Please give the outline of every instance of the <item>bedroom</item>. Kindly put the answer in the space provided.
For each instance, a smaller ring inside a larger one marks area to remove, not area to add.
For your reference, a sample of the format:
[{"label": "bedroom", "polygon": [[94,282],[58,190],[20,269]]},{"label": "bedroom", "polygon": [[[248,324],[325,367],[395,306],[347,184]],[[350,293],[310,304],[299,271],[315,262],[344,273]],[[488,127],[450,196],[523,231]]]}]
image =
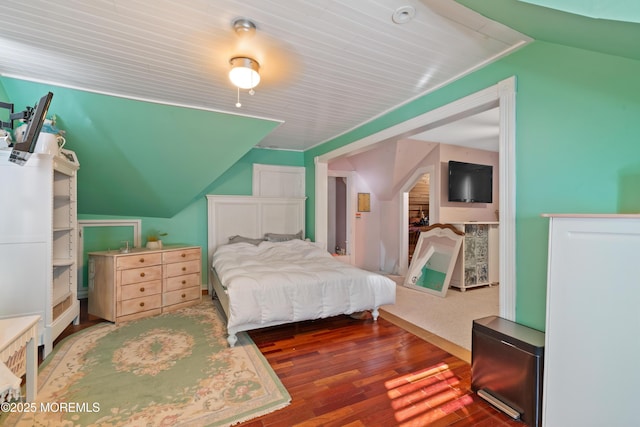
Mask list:
[{"label": "bedroom", "polygon": [[[204,194],[251,194],[251,169],[253,163],[307,166],[308,211],[307,229],[312,239],[315,222],[313,208],[315,201],[313,171],[315,157],[485,88],[513,75],[517,77],[516,212],[516,321],[538,329],[544,329],[548,222],[539,215],[545,212],[633,212],[640,209],[640,201],[635,190],[640,180],[640,149],[636,143],[640,93],[637,77],[640,71],[640,54],[628,41],[637,39],[638,25],[596,21],[524,5],[515,1],[502,1],[494,8],[461,1],[491,17],[531,35],[537,40],[511,54],[416,99],[323,144],[304,151],[277,151],[255,146],[275,125],[260,119],[213,112],[200,116],[185,108],[160,105],[10,77],[3,72],[0,81],[0,100],[29,106],[50,87],[55,93],[53,108],[69,130],[67,145],[78,153],[82,167],[79,173],[82,195],[79,208],[82,219],[143,218],[143,229],[167,230],[167,242],[186,242],[204,247],[206,219]],[[560,26],[570,28],[577,37],[564,37],[540,24],[552,18],[560,20]],[[174,153],[188,151],[186,166]],[[200,173],[203,163],[207,163],[215,172]],[[171,178],[178,181],[178,189],[166,182]],[[146,120],[155,123],[152,127],[140,126]],[[194,141],[210,141],[203,148]],[[123,195],[114,190],[118,188],[129,190]],[[533,17],[523,22],[522,15]]]}]

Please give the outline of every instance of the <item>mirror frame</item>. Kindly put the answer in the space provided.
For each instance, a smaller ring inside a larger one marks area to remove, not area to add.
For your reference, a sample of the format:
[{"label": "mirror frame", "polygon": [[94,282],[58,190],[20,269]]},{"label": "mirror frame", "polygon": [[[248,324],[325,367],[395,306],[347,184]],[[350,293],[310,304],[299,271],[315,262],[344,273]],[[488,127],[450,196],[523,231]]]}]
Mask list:
[{"label": "mirror frame", "polygon": [[[404,286],[410,288],[418,290],[442,297],[445,297],[448,290],[451,278],[459,253],[464,237],[464,232],[456,228],[450,224],[433,224],[421,232],[404,282]],[[420,276],[423,268],[435,253],[443,253],[448,251],[451,257],[445,273],[445,278],[441,290],[415,285],[415,283]],[[450,244],[442,244],[443,239],[447,239],[451,240]]]}]

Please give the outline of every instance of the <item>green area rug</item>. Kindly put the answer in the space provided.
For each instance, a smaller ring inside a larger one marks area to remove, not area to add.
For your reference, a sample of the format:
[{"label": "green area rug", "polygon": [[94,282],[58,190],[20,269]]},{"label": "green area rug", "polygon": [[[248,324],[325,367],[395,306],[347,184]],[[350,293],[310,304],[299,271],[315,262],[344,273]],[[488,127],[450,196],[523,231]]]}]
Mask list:
[{"label": "green area rug", "polygon": [[99,324],[66,338],[40,368],[38,397],[35,404],[5,418],[1,424],[27,426],[223,426],[236,424],[276,410],[289,404],[290,396],[251,339],[244,333],[238,334],[238,342],[234,348],[228,348],[223,318],[209,299],[201,304],[175,312],[115,325],[108,323]]}]

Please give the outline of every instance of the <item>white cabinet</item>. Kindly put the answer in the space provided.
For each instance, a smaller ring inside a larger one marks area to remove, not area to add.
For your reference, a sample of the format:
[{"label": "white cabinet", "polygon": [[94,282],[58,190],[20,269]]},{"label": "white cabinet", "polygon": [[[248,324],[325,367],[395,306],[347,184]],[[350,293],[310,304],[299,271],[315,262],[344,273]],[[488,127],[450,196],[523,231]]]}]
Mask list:
[{"label": "white cabinet", "polygon": [[499,280],[499,222],[465,222],[463,223],[453,223],[454,226],[465,233],[463,243],[453,273],[450,285],[458,288],[462,291],[474,287],[497,284]]},{"label": "white cabinet", "polygon": [[637,366],[640,343],[638,332],[640,328],[640,289],[639,285],[640,245],[640,215],[550,215],[547,293],[543,393],[543,425],[548,427],[569,426],[638,426],[637,406],[637,389],[640,382],[640,370]]},{"label": "white cabinet", "polygon": [[44,356],[48,355],[52,348],[53,341],[72,321],[77,323],[79,314],[79,303],[77,299],[77,200],[76,175],[79,165],[63,156],[53,156],[45,154],[33,154],[24,167],[8,162],[10,151],[0,149],[0,318],[28,315],[41,315],[38,327],[38,345],[45,345]]}]

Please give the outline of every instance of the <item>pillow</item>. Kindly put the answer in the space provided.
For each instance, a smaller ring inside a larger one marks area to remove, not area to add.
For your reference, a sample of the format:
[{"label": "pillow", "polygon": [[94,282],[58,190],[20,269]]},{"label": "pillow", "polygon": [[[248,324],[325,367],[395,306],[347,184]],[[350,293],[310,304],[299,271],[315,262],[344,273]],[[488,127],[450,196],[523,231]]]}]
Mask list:
[{"label": "pillow", "polygon": [[265,239],[270,242],[282,242],[291,240],[295,239],[299,239],[302,240],[303,233],[302,230],[295,234],[288,234],[266,233],[265,235]]},{"label": "pillow", "polygon": [[255,239],[237,235],[229,237],[228,243],[231,244],[237,243],[241,243],[243,242],[252,244],[257,245],[262,242],[266,240],[264,239]]}]

